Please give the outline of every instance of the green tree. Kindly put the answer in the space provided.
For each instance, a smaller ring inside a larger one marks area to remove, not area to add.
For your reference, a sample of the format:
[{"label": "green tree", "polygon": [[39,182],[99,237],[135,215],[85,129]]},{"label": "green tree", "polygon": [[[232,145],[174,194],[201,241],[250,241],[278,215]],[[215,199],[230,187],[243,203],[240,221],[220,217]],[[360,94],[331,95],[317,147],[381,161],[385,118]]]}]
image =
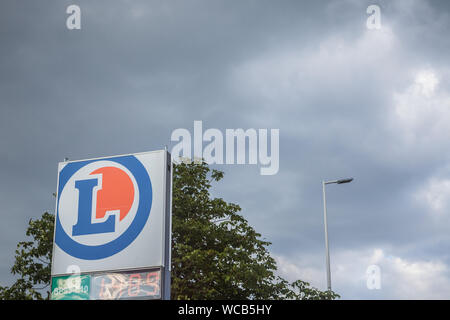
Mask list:
[{"label": "green tree", "polygon": [[11,273],[20,276],[11,287],[0,287],[0,299],[4,299],[8,300],[15,299],[26,300],[35,299],[40,300],[44,298],[41,292],[47,288],[45,299],[48,299],[50,295],[50,268],[53,240],[54,215],[45,212],[40,219],[34,220],[30,219],[26,235],[32,237],[32,241],[19,242],[15,254],[15,262],[11,269]]},{"label": "green tree", "polygon": [[226,202],[221,198],[212,198],[210,194],[212,183],[220,181],[223,177],[223,172],[210,169],[205,163],[197,164],[182,163],[174,167],[173,204],[172,267],[172,299],[333,299],[339,297],[335,293],[321,291],[311,287],[308,283],[300,280],[290,283],[276,275],[276,263],[267,250],[270,242],[261,239],[261,235],[254,230],[243,216],[239,214],[241,209],[238,205]]},{"label": "green tree", "polygon": [[[336,299],[338,295],[330,291],[321,291],[312,287],[306,282],[299,280],[291,283],[276,275],[276,262],[270,255],[267,248],[271,243],[261,239],[261,235],[254,230],[240,213],[239,205],[225,202],[222,198],[211,198],[210,190],[213,183],[220,181],[223,177],[223,172],[210,169],[206,163],[194,164],[182,163],[174,166],[173,182],[172,261],[172,299]],[[15,263],[11,271],[20,278],[10,287],[0,287],[0,299],[43,299],[41,291],[48,288],[50,283],[50,265],[52,248],[54,216],[45,212],[41,219],[30,220],[26,235],[33,237],[32,241],[20,242],[16,251]],[[49,289],[44,297],[49,299]]]}]

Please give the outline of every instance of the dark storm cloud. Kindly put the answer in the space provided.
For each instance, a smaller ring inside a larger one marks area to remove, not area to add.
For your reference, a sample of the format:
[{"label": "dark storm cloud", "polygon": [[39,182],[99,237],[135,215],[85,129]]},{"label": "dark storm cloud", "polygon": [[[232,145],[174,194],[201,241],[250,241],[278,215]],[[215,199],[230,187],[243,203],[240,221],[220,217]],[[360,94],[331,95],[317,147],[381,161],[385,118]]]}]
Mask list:
[{"label": "dark storm cloud", "polygon": [[[227,172],[224,182],[215,189],[215,194],[240,204],[244,214],[263,236],[273,242],[272,251],[295,261],[297,256],[323,257],[323,241],[321,180],[355,176],[352,184],[328,187],[330,235],[334,252],[353,250],[362,254],[378,247],[394,248],[393,253],[415,261],[434,258],[446,261],[448,224],[440,225],[412,200],[417,188],[446,164],[447,156],[439,156],[442,140],[406,145],[398,128],[390,123],[395,105],[393,94],[406,92],[415,79],[410,73],[427,67],[441,72],[440,91],[449,93],[449,81],[444,71],[449,68],[448,52],[450,41],[446,34],[450,23],[448,2],[444,1],[380,1],[384,30],[370,32],[365,28],[367,1],[140,1],[81,1],[82,30],[70,31],[65,28],[66,8],[71,2],[2,1],[0,13],[0,125],[1,171],[0,197],[3,209],[1,260],[0,280],[4,283],[12,280],[8,272],[15,244],[22,239],[28,218],[40,216],[44,210],[53,211],[57,163],[65,157],[76,159],[157,149],[170,145],[170,133],[177,128],[193,129],[193,120],[203,120],[204,128],[280,128],[280,172],[274,176],[260,176],[256,166],[231,166],[219,167]],[[367,297],[367,289],[342,287],[343,295]],[[311,260],[311,268],[318,264]]]}]

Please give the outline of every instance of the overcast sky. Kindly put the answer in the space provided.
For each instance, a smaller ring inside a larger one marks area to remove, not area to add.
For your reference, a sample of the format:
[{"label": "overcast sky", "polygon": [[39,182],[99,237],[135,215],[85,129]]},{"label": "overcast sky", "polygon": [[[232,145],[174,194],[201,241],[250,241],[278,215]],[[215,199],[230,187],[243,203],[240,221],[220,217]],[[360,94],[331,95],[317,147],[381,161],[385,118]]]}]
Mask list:
[{"label": "overcast sky", "polygon": [[[202,120],[204,129],[266,128],[280,130],[280,170],[275,176],[261,176],[256,165],[224,165],[216,167],[226,172],[225,178],[214,190],[214,195],[239,204],[243,214],[261,235],[271,242],[270,251],[277,260],[280,274],[290,280],[302,279],[321,289],[326,290],[325,256],[321,180],[352,176],[356,179],[351,184],[327,186],[327,195],[333,289],[345,299],[385,299],[450,298],[450,36],[450,2],[442,0],[338,1],[271,1],[267,0],[189,1],[75,1],[81,7],[81,30],[68,30],[66,8],[74,1],[44,1],[2,0],[0,6],[0,199],[2,208],[0,230],[0,285],[10,285],[14,279],[9,270],[13,262],[16,243],[23,240],[29,219],[40,217],[44,211],[54,212],[57,166],[64,158],[79,159],[154,150],[175,146],[170,140],[173,129],[185,128],[193,132],[193,120]],[[366,9],[373,3],[381,8],[381,29],[368,29]],[[381,290],[368,290],[366,271],[373,264],[381,269]]]}]

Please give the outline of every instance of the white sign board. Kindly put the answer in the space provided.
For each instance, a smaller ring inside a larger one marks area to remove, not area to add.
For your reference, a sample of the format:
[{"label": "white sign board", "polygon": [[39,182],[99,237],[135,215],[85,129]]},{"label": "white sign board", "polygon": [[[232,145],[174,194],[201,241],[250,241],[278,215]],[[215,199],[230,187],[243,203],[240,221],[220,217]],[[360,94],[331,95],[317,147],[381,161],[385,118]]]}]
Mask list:
[{"label": "white sign board", "polygon": [[66,275],[76,266],[80,273],[88,273],[140,269],[160,267],[163,273],[168,273],[170,266],[171,222],[171,164],[170,155],[166,150],[77,161],[59,162],[54,241],[52,264],[52,277]]}]

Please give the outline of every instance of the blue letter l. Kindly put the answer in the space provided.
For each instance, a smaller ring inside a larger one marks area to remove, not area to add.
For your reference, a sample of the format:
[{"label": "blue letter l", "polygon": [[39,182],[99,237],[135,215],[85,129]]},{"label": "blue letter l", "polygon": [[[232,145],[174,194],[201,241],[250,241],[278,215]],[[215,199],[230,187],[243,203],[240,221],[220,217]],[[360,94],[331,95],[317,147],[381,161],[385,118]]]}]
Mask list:
[{"label": "blue letter l", "polygon": [[73,226],[72,231],[72,236],[102,233],[115,232],[115,216],[110,215],[106,221],[99,223],[92,223],[92,205],[93,189],[98,183],[98,179],[89,179],[87,180],[83,180],[75,181],[75,187],[79,190],[78,213],[78,219],[76,225]]}]

